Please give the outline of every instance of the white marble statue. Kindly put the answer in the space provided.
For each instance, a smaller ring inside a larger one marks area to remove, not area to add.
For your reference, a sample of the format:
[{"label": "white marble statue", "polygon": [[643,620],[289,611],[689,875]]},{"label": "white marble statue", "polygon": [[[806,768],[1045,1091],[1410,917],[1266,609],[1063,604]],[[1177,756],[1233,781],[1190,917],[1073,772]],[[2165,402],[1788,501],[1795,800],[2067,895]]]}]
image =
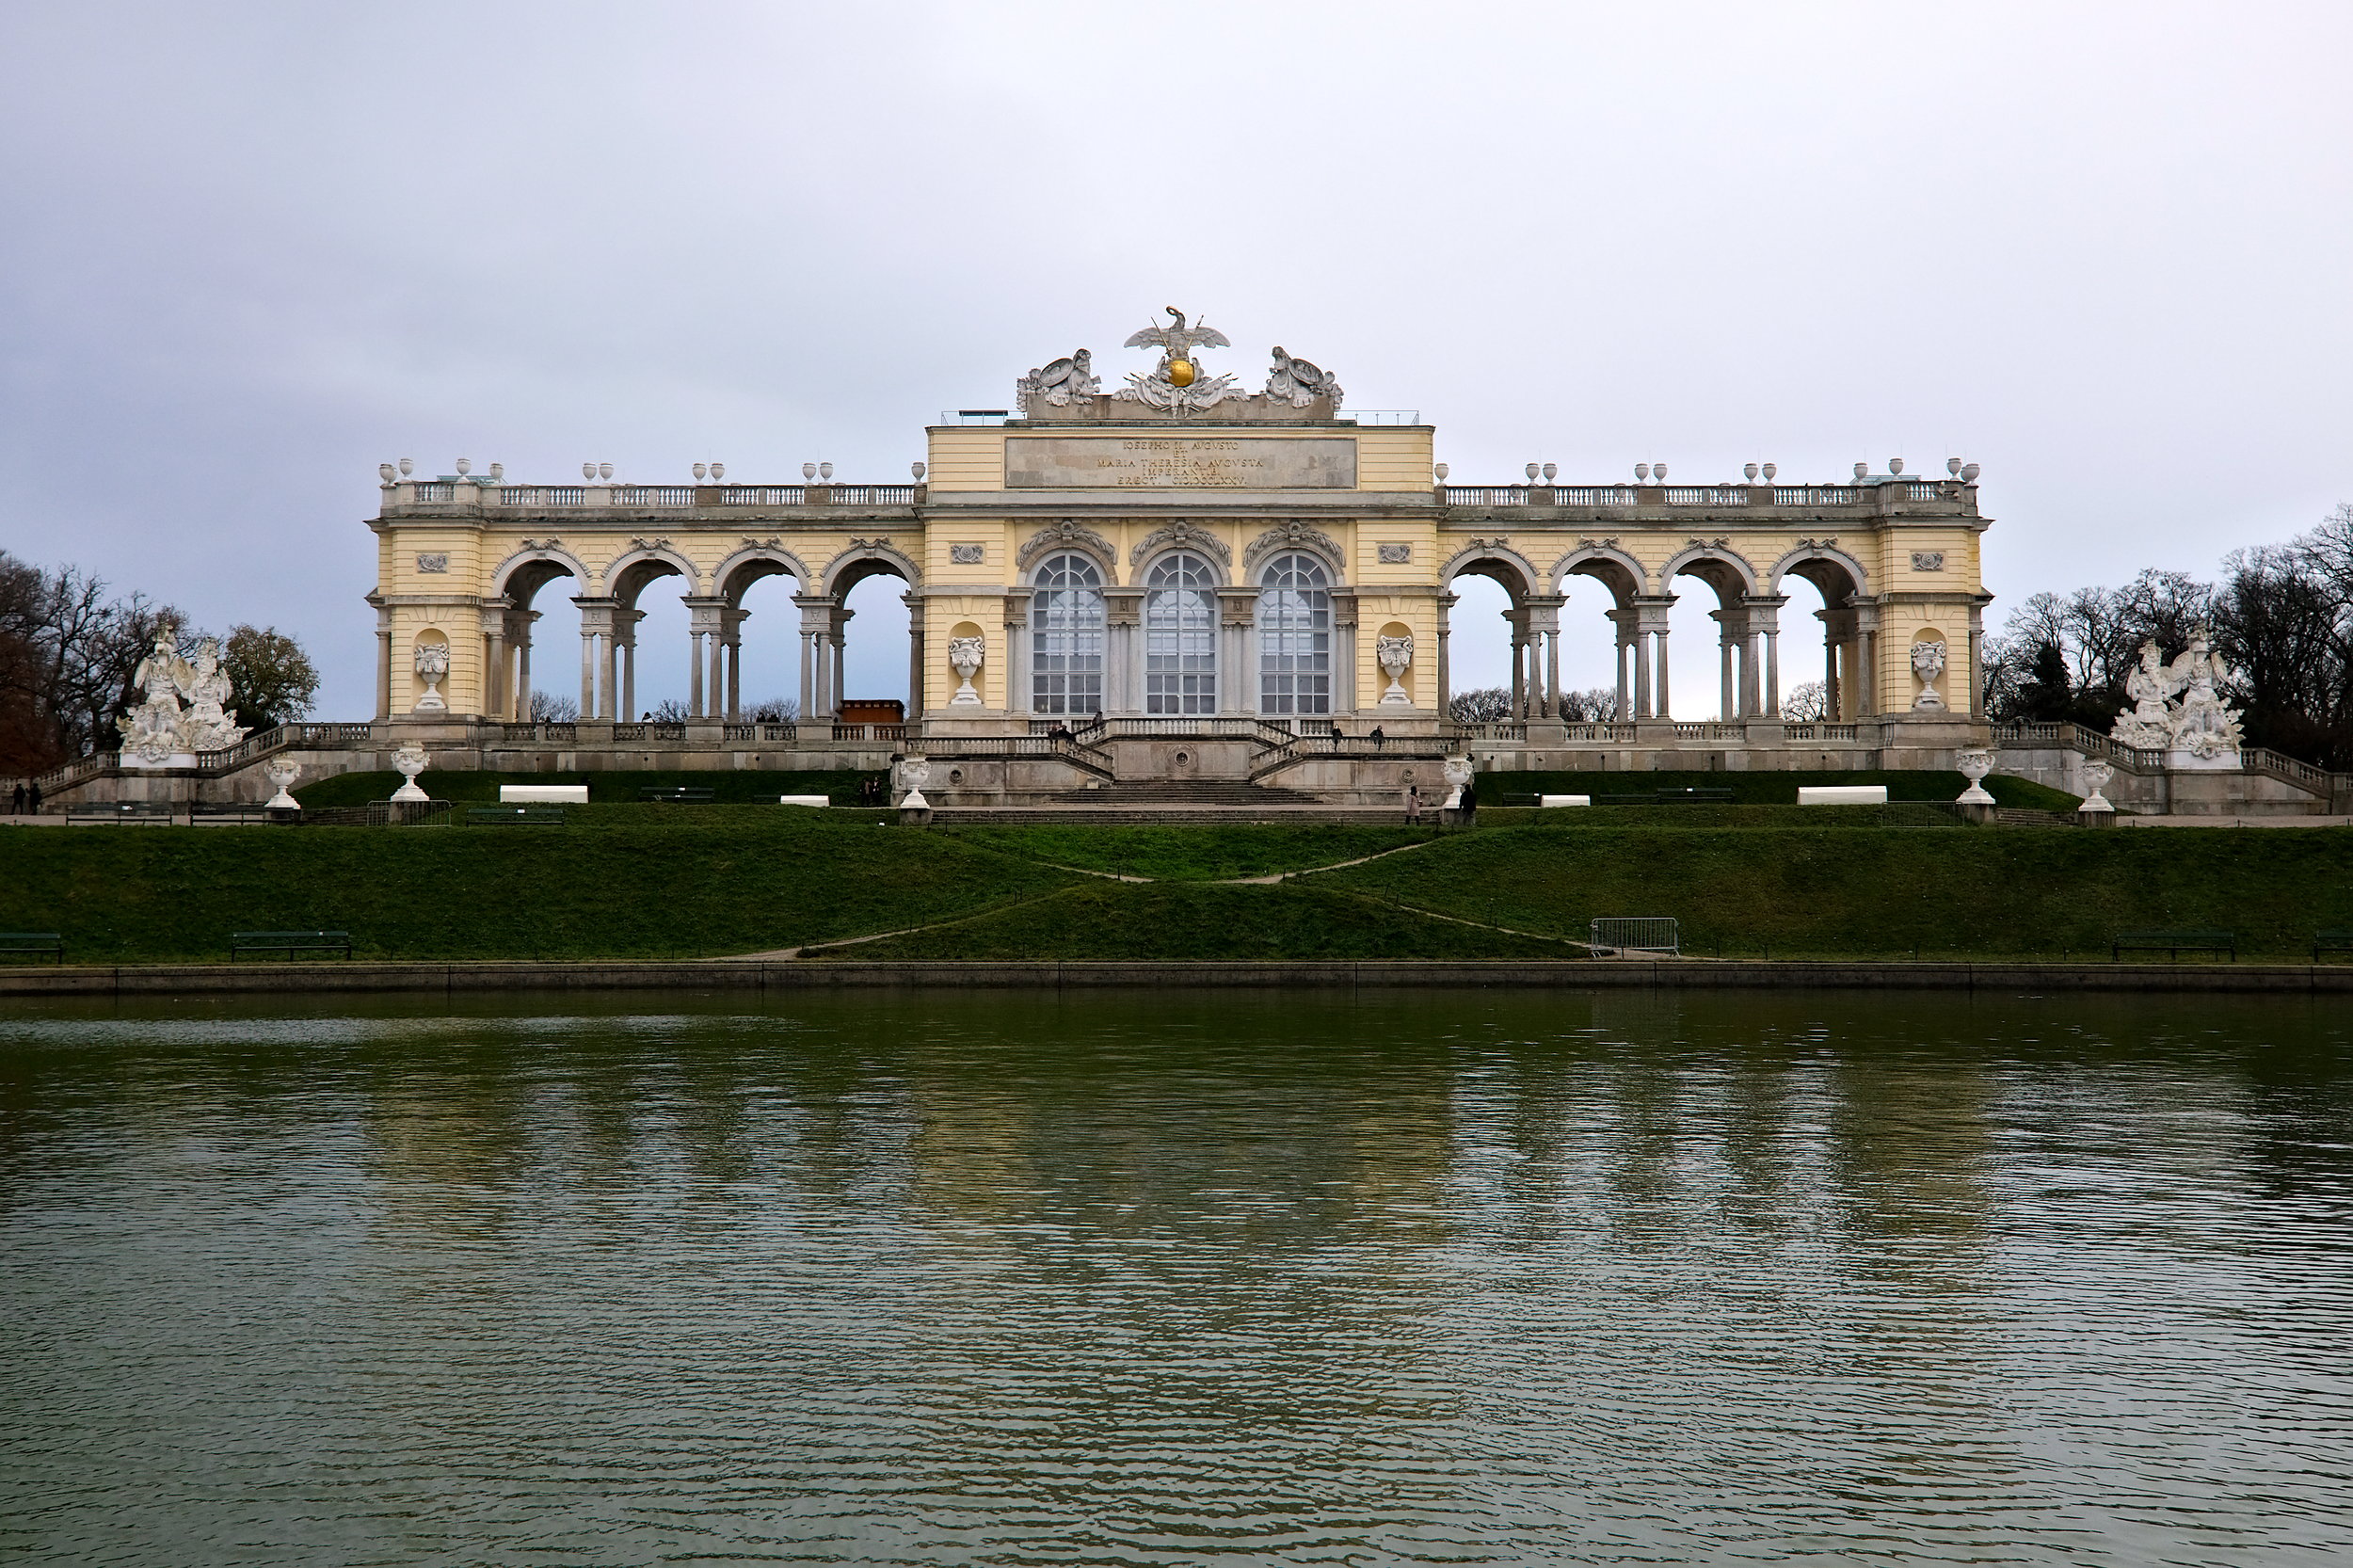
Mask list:
[{"label": "white marble statue", "polygon": [[953,637],[949,642],[949,662],[962,683],[951,699],[951,706],[979,706],[983,700],[972,683],[984,660],[985,641],[982,636]]},{"label": "white marble statue", "polygon": [[2232,675],[2225,662],[2213,650],[2206,632],[2201,628],[2192,631],[2188,648],[2167,665],[2155,642],[2143,643],[2137,667],[2127,678],[2126,690],[2135,706],[2120,712],[2111,731],[2111,740],[2137,750],[2167,750],[2171,765],[2227,767],[2238,765],[2242,738],[2238,711],[2225,705],[2218,689]]},{"label": "white marble statue", "polygon": [[396,802],[424,802],[431,797],[417,784],[417,776],[426,769],[428,762],[427,753],[420,744],[410,742],[401,744],[392,758],[393,768],[402,775],[404,782],[390,798]]},{"label": "white marble statue", "polygon": [[1273,349],[1273,364],[1264,392],[1270,403],[1284,403],[1295,408],[1306,408],[1320,396],[1329,396],[1332,410],[1338,411],[1345,394],[1333,376],[1311,362],[1289,356],[1279,344]]},{"label": "white marble statue", "polygon": [[1388,678],[1389,684],[1379,700],[1384,705],[1409,705],[1410,699],[1401,681],[1402,675],[1411,664],[1414,653],[1414,639],[1410,634],[1401,637],[1379,636],[1376,641],[1376,656],[1379,665]]},{"label": "white marble statue", "polygon": [[232,693],[216,640],[205,637],[199,645],[193,662],[180,654],[175,627],[159,628],[151,650],[133,672],[144,700],[117,718],[126,766],[194,766],[197,753],[227,749],[244,740],[249,730],[235,724],[235,713],[225,706]]},{"label": "white marble statue", "polygon": [[1915,711],[1941,711],[1945,706],[1934,685],[1946,664],[1947,644],[1940,638],[1914,642],[1911,648],[1911,661],[1913,673],[1923,684],[1913,705]]},{"label": "white marble statue", "polygon": [[266,809],[299,809],[299,803],[290,794],[290,786],[299,775],[300,769],[298,765],[282,759],[273,759],[265,764],[263,771],[265,777],[273,786],[275,793],[264,803]]},{"label": "white marble statue", "polygon": [[1123,346],[1160,348],[1161,360],[1150,374],[1129,373],[1127,386],[1113,394],[1115,399],[1139,402],[1160,410],[1182,414],[1206,410],[1236,392],[1232,376],[1202,376],[1197,351],[1203,347],[1229,347],[1231,342],[1221,332],[1202,325],[1189,325],[1185,312],[1168,306],[1172,326],[1150,326],[1131,335]]},{"label": "white marble statue", "polygon": [[1017,384],[1017,393],[1025,406],[1032,397],[1056,407],[1064,407],[1076,400],[1097,395],[1100,390],[1099,379],[1092,373],[1090,350],[1080,348],[1069,357],[1056,360],[1032,372]]},{"label": "white marble statue", "polygon": [[414,650],[414,667],[417,675],[426,682],[426,689],[413,706],[413,712],[435,712],[446,711],[448,704],[439,689],[440,683],[447,678],[450,666],[450,644],[438,642],[419,642]]}]

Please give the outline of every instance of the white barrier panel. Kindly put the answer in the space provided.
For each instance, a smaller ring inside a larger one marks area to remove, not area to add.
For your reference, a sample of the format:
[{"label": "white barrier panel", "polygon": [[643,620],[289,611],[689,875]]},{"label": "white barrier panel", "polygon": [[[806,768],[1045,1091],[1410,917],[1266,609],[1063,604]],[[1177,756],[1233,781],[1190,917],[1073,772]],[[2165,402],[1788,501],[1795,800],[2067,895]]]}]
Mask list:
[{"label": "white barrier panel", "polygon": [[789,794],[776,797],[776,804],[788,806],[817,807],[825,807],[830,804],[828,796],[821,794]]},{"label": "white barrier panel", "polygon": [[1883,785],[1851,785],[1848,786],[1801,787],[1798,792],[1800,805],[1882,805],[1887,803],[1887,788]]},{"label": "white barrier panel", "polygon": [[586,804],[588,800],[588,786],[584,784],[562,784],[530,785],[501,784],[499,798],[500,804],[545,803]]},{"label": "white barrier panel", "polygon": [[1591,796],[1584,794],[1539,794],[1539,807],[1546,808],[1591,807]]}]

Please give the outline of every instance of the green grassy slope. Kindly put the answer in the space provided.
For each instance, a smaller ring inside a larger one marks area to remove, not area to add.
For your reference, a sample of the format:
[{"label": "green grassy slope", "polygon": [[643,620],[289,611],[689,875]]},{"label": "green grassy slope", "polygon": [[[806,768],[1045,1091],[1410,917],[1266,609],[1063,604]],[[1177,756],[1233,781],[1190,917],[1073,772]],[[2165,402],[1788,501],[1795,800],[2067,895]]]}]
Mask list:
[{"label": "green grassy slope", "polygon": [[2353,926],[2353,832],[2342,829],[2105,831],[2008,829],[1940,831],[1857,828],[1737,830],[1492,827],[1314,880],[1434,911],[1579,937],[1593,916],[1657,915],[1680,919],[1688,951],[1747,954],[1928,954],[2026,955],[2105,952],[2113,932],[2138,927],[2209,926],[2237,931],[2243,952],[2288,957],[2305,951],[2313,928]]},{"label": "green grassy slope", "polygon": [[823,957],[849,960],[1020,960],[1045,957],[1072,960],[1322,960],[1577,956],[1560,944],[1494,933],[1404,913],[1385,903],[1305,885],[1206,886],[1197,883],[1120,884],[1096,880],[1057,894],[934,930],[829,951]]},{"label": "green grassy slope", "polygon": [[630,807],[594,808],[605,821],[563,828],[54,829],[0,832],[0,929],[62,932],[74,963],[222,959],[232,932],[242,929],[349,929],[361,954],[400,958],[650,957],[745,952],[919,923],[1042,892],[1074,878],[1036,863],[940,837],[781,808]]},{"label": "green grassy slope", "polygon": [[1075,868],[1168,880],[1226,880],[1332,865],[1435,838],[1437,829],[1324,824],[1254,824],[1230,825],[1106,826],[1069,824],[961,826],[935,830],[974,844]]}]

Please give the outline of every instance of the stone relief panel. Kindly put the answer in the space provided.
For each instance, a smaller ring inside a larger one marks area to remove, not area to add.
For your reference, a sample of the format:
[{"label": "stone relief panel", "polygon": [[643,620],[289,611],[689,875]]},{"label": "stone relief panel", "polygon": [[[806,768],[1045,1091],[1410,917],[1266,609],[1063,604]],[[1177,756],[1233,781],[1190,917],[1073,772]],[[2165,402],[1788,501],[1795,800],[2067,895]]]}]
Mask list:
[{"label": "stone relief panel", "polygon": [[1944,552],[1913,552],[1910,556],[1913,569],[1919,572],[1942,572],[1945,568],[1945,557]]},{"label": "stone relief panel", "polygon": [[1146,558],[1163,549],[1183,548],[1197,551],[1230,568],[1232,560],[1231,549],[1214,534],[1186,520],[1179,520],[1148,535],[1135,546],[1130,554],[1131,567],[1141,565]]},{"label": "stone relief panel", "polygon": [[449,556],[447,552],[419,552],[415,559],[416,570],[420,573],[446,573],[449,569]]},{"label": "stone relief panel", "polygon": [[950,558],[952,563],[962,565],[982,565],[985,559],[985,547],[978,543],[956,543],[950,546]]},{"label": "stone relief panel", "polygon": [[1252,541],[1245,551],[1245,568],[1253,569],[1269,555],[1285,550],[1303,549],[1322,553],[1336,567],[1346,558],[1337,540],[1308,524],[1293,520],[1268,529]]},{"label": "stone relief panel", "polygon": [[1071,519],[1040,529],[1022,545],[1017,554],[1017,565],[1025,570],[1049,553],[1068,549],[1094,555],[1108,568],[1116,563],[1117,552],[1111,540]]},{"label": "stone relief panel", "polygon": [[1413,550],[1410,543],[1384,543],[1378,546],[1377,553],[1379,562],[1385,565],[1402,565],[1412,563]]}]

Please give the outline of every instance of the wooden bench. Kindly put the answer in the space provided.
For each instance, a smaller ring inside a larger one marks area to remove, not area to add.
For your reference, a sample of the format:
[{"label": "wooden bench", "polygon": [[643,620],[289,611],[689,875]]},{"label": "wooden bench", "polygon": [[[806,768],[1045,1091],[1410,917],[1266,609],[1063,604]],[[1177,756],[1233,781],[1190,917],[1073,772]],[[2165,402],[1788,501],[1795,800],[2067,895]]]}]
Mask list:
[{"label": "wooden bench", "polygon": [[128,802],[77,805],[68,809],[67,818],[69,825],[105,823],[169,826],[175,824],[178,808],[169,803]]},{"label": "wooden bench", "polygon": [[2323,952],[2335,952],[2353,953],[2353,930],[2339,929],[2315,931],[2313,942],[2313,961],[2317,965]]},{"label": "wooden bench", "polygon": [[1594,797],[1595,804],[1612,806],[1637,806],[1706,803],[1710,804],[1728,803],[1735,800],[1737,792],[1729,789],[1664,789],[1644,794],[1607,794]]},{"label": "wooden bench", "polygon": [[64,956],[64,943],[59,933],[0,933],[0,954],[49,954],[61,966]]},{"label": "wooden bench", "polygon": [[2235,960],[2235,934],[2227,930],[2182,929],[2135,931],[2117,934],[2112,940],[2112,961],[2119,959],[2122,951],[2169,952],[2169,961],[2179,962],[2179,953],[2185,951],[2223,953]]},{"label": "wooden bench", "polygon": [[640,801],[689,804],[712,804],[715,795],[712,789],[686,787],[669,788],[640,788],[639,796]]},{"label": "wooden bench", "polygon": [[218,804],[196,803],[190,806],[190,825],[235,825],[270,824],[283,818],[290,819],[297,814],[280,809],[275,813],[259,803],[239,803]]},{"label": "wooden bench", "polygon": [[494,808],[473,808],[467,811],[468,824],[475,825],[566,825],[568,818],[564,809],[558,807],[505,806]]},{"label": "wooden bench", "polygon": [[351,944],[348,933],[340,931],[235,932],[231,944],[231,957],[233,962],[244,952],[283,952],[290,961],[297,952],[339,952],[346,958],[351,957]]}]

